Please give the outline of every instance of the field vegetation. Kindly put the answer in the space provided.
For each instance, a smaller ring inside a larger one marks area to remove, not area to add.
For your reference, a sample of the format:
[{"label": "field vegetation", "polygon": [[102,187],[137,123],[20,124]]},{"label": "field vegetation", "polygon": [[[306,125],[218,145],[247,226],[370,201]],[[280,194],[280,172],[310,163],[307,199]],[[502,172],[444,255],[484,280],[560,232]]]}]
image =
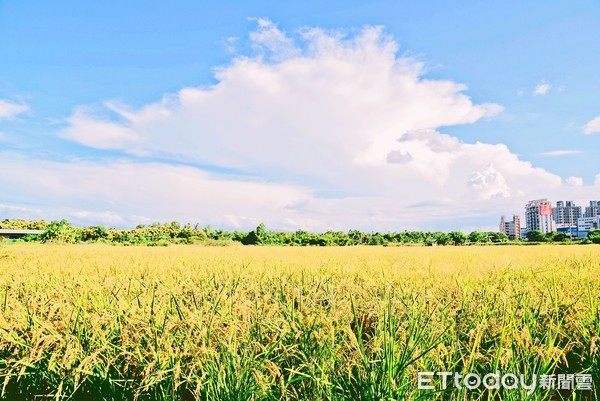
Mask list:
[{"label": "field vegetation", "polygon": [[49,222],[43,221],[5,220],[0,223],[0,229],[25,229],[46,230],[42,235],[29,235],[19,240],[23,242],[62,243],[109,243],[115,245],[167,246],[173,244],[194,244],[199,243],[217,245],[223,245],[229,243],[248,245],[322,246],[343,246],[366,245],[386,246],[409,245],[442,245],[440,246],[529,244],[552,243],[567,244],[578,243],[583,244],[600,243],[600,230],[591,231],[587,237],[581,238],[569,236],[563,232],[544,233],[534,230],[529,232],[526,239],[510,238],[503,233],[474,231],[468,234],[456,231],[446,232],[405,231],[399,232],[362,232],[358,230],[343,231],[328,231],[321,233],[313,233],[302,230],[291,232],[269,230],[261,223],[252,231],[229,231],[188,224],[182,225],[175,221],[168,223],[156,223],[149,225],[140,225],[133,229],[125,229],[107,228],[103,226],[75,227],[65,220]]},{"label": "field vegetation", "polygon": [[522,374],[587,373],[600,382],[600,247],[592,245],[517,247],[229,247],[173,246],[162,248],[17,244],[0,248],[0,399],[149,400],[487,400],[598,399],[598,390],[565,392],[538,389],[530,396],[523,390],[418,390],[418,371],[493,372],[497,370]]}]

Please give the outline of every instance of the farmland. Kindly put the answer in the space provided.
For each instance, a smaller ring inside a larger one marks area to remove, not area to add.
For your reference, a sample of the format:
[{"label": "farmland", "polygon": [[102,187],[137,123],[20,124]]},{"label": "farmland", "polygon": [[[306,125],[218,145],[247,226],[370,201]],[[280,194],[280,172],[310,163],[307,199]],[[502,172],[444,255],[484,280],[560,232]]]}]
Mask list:
[{"label": "farmland", "polygon": [[203,246],[131,247],[100,245],[27,245],[0,246],[0,399],[65,399],[86,400],[119,399],[288,400],[472,399],[493,400],[549,399],[563,396],[572,399],[595,399],[598,389],[563,392],[537,389],[531,396],[522,390],[417,389],[417,372],[509,372],[522,374],[587,373],[600,383],[600,247],[594,245],[470,247],[209,247]]}]

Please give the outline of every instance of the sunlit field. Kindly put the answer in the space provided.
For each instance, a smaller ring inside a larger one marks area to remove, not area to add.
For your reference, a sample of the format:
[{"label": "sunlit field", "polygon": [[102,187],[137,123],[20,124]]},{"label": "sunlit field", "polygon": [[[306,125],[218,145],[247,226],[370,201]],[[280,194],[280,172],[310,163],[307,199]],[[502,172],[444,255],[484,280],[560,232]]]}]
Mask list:
[{"label": "sunlit field", "polygon": [[[2,399],[149,400],[436,400],[596,399],[600,380],[600,246],[400,247],[223,247],[177,246],[155,248],[96,245],[67,246],[37,245],[0,246],[0,384]],[[451,388],[419,389],[417,372],[493,372],[497,371],[523,374],[591,374],[597,389],[573,391],[537,389],[529,396],[524,389],[474,390]]]}]

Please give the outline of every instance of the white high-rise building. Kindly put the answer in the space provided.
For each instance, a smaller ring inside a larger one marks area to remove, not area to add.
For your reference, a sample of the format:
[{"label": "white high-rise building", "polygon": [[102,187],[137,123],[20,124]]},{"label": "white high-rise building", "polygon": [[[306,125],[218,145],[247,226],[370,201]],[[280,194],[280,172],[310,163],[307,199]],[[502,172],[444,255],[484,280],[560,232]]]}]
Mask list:
[{"label": "white high-rise building", "polygon": [[554,231],[555,225],[552,215],[552,204],[546,199],[539,199],[535,200],[532,200],[527,203],[525,207],[525,216],[527,231],[529,232],[536,230],[546,233]]},{"label": "white high-rise building", "polygon": [[499,231],[507,235],[510,239],[521,238],[521,232],[520,217],[517,215],[513,215],[512,221],[506,220],[506,216],[501,216],[501,219],[499,227]]},{"label": "white high-rise building", "polygon": [[595,217],[600,216],[600,201],[589,201],[589,206],[585,208],[585,217]]}]

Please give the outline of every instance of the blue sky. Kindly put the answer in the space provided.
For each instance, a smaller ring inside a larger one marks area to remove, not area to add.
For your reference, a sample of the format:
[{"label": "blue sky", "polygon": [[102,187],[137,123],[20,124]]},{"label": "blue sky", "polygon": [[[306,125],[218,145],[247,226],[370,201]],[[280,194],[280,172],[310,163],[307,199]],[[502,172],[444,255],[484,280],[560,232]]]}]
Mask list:
[{"label": "blue sky", "polygon": [[494,227],[499,215],[519,212],[528,198],[573,199],[580,204],[600,197],[600,119],[600,79],[600,3],[592,1],[556,2],[441,2],[343,1],[290,3],[259,1],[194,2],[182,0],[159,4],[138,1],[97,3],[66,1],[45,2],[0,2],[0,163],[11,175],[0,179],[0,218],[68,218],[80,224],[132,225],[141,222],[176,219],[233,228],[251,228],[262,220],[272,227],[291,229],[468,229]]}]

